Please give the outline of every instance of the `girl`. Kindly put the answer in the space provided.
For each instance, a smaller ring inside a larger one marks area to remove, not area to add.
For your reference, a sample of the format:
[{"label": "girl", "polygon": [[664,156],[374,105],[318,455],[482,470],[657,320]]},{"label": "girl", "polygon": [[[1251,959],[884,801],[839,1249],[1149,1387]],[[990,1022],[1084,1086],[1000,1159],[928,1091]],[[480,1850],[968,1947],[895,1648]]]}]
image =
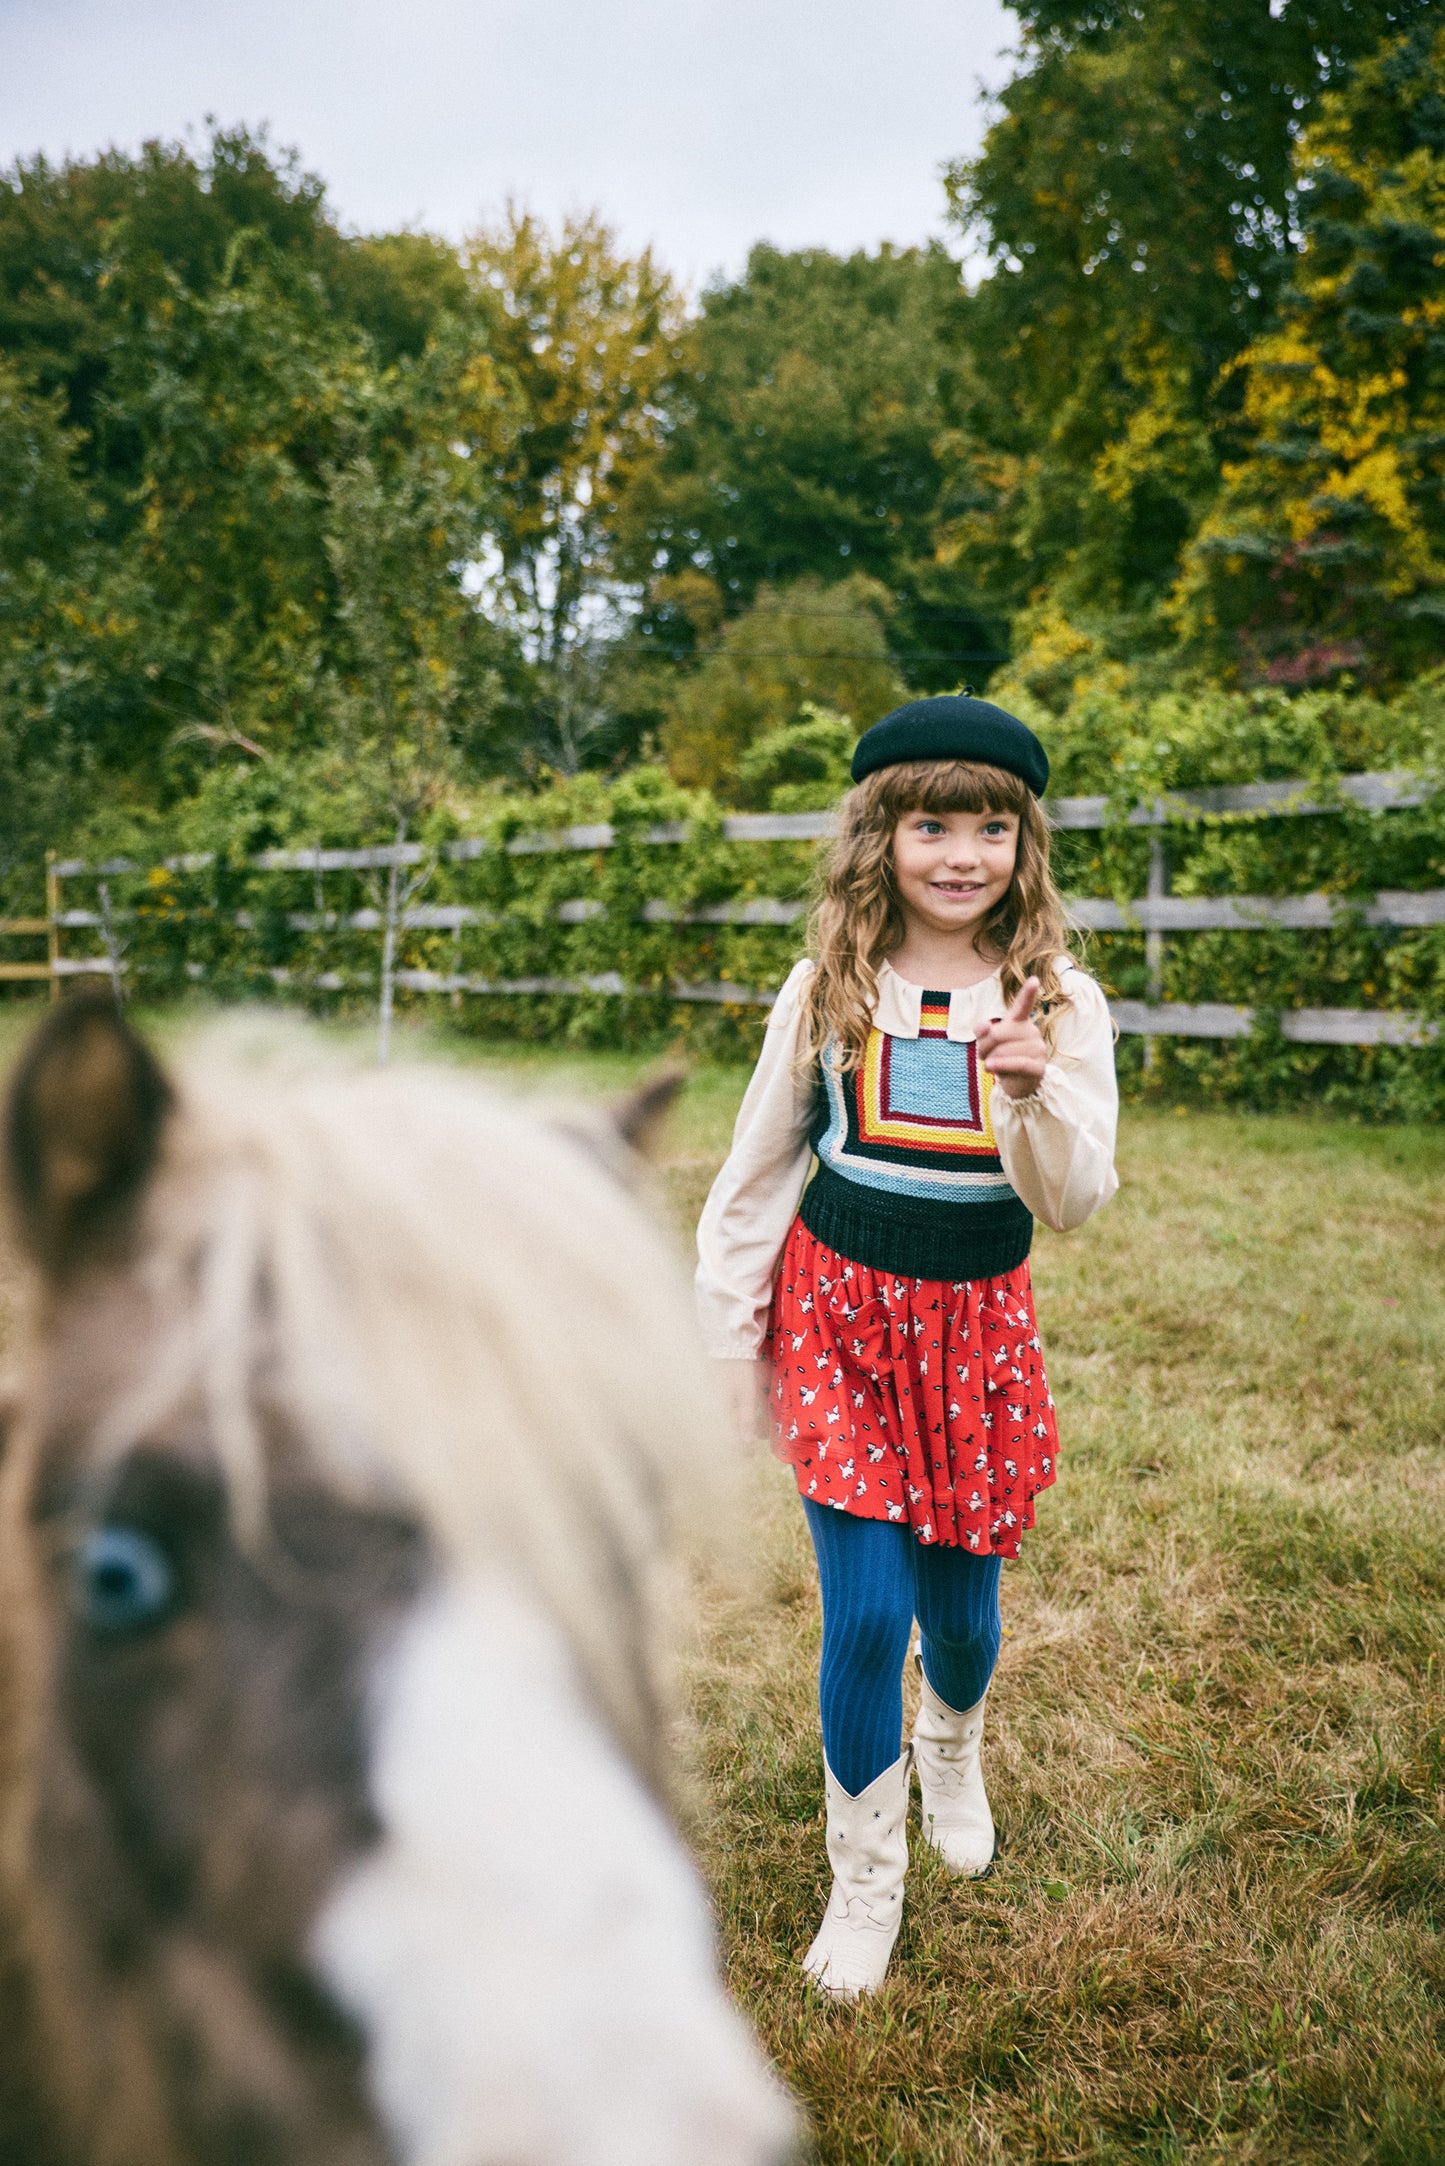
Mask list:
[{"label": "girl", "polygon": [[[1080,1224],[1113,1193],[1117,1104],[1111,1019],[1099,985],[1070,960],[1041,808],[1049,762],[1036,736],[1002,709],[967,695],[912,701],[861,736],[806,960],[793,969],[771,1013],[763,1050],[699,1227],[698,1293],[703,1325],[744,1434],[755,1434],[759,1391],[768,1389],[779,1454],[793,1466],[817,1557],[824,1614],[820,1690],[832,1894],[803,1968],[829,1994],[850,2000],[881,1985],[900,1924],[910,1767],[919,1769],[924,1833],[953,1871],[973,1878],[989,1870],[996,1840],[979,1762],[985,1695],[1000,1645],[999,1568],[1034,1522],[1034,1497],[1055,1480],[1057,1435],[1033,1311],[1028,1259],[1034,1217],[1060,1232]],[[911,1745],[901,1751],[903,1661],[915,1617],[921,1628],[921,1706]]]}]

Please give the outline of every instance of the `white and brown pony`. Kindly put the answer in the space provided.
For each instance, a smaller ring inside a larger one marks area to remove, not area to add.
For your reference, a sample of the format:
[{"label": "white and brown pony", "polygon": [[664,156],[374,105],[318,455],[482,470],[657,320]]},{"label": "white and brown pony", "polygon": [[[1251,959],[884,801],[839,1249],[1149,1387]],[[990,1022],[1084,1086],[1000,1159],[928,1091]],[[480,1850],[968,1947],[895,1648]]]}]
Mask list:
[{"label": "white and brown pony", "polygon": [[0,2158],[11,2166],[749,2166],[789,2155],[795,2118],[718,1980],[704,1895],[668,1812],[667,1575],[703,1472],[722,1450],[675,1259],[601,1156],[455,1075],[299,1072],[213,1056],[176,1087],[106,1003],[63,1003],[23,1057],[9,1099],[7,1153],[12,1212],[33,1282],[14,1357],[0,1469]]}]

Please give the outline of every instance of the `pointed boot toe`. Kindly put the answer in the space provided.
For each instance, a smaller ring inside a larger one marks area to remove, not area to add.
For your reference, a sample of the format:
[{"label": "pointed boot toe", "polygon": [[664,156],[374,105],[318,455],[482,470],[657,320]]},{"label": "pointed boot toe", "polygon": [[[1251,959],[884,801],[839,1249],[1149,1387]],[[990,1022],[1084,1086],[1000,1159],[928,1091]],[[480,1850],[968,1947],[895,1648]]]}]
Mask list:
[{"label": "pointed boot toe", "polygon": [[825,1761],[827,1848],[834,1879],[820,1930],[803,1961],[803,1970],[824,1993],[847,2002],[876,1991],[884,1979],[900,1926],[907,1859],[906,1821],[912,1748],[856,1797],[841,1788]]}]

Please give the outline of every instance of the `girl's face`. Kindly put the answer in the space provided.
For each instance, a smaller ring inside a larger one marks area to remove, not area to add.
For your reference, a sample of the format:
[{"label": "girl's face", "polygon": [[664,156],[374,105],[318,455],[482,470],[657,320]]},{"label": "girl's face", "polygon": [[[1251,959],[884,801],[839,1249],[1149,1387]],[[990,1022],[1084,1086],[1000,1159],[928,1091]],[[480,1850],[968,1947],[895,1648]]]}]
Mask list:
[{"label": "girl's face", "polygon": [[1000,812],[913,812],[900,818],[893,838],[893,863],[897,892],[905,913],[935,933],[974,933],[1006,894],[1015,869],[1019,829],[1018,815]]}]

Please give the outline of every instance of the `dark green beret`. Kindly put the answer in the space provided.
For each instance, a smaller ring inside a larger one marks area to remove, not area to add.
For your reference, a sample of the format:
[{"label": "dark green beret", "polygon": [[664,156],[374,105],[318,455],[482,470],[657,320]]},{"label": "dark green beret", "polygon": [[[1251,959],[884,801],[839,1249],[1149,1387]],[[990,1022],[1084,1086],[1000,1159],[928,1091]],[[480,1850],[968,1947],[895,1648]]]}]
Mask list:
[{"label": "dark green beret", "polygon": [[900,706],[863,733],[855,747],[851,770],[855,784],[877,769],[915,761],[960,760],[990,765],[1020,776],[1036,796],[1042,796],[1049,778],[1049,760],[1037,736],[1008,711],[969,694],[922,698]]}]

